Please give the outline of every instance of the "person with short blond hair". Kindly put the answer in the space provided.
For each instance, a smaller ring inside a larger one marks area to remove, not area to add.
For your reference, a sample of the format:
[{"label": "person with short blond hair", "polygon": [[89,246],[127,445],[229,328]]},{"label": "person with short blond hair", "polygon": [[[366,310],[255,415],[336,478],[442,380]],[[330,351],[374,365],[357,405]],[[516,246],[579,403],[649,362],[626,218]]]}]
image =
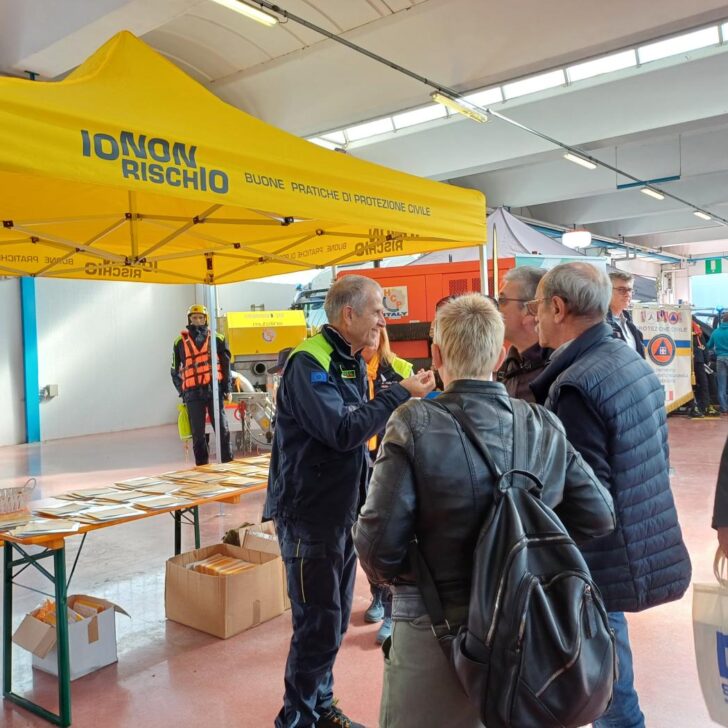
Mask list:
[{"label": "person with short blond hair", "polygon": [[[425,725],[452,728],[482,728],[477,707],[471,703],[431,629],[431,622],[408,557],[408,545],[415,538],[437,586],[449,624],[455,630],[467,620],[474,549],[478,534],[493,503],[494,478],[476,446],[467,439],[447,407],[459,407],[488,446],[500,470],[512,468],[514,438],[528,438],[528,468],[544,483],[542,499],[557,512],[573,537],[580,541],[608,533],[614,528],[610,497],[568,442],[557,419],[540,406],[513,402],[502,383],[493,380],[493,373],[504,359],[504,323],[494,303],[481,294],[467,294],[452,300],[437,310],[432,357],[446,388],[435,400],[410,400],[395,411],[389,421],[372,476],[367,498],[352,534],[362,567],[372,582],[392,585],[393,635],[382,644],[386,656],[379,728],[420,728]],[[526,410],[515,432],[514,403]]]},{"label": "person with short blond hair", "polygon": [[490,376],[502,351],[504,334],[503,318],[493,304],[486,298],[478,294],[460,296],[447,303],[437,315],[433,340],[440,350],[448,352],[448,368],[452,379],[477,379]]}]

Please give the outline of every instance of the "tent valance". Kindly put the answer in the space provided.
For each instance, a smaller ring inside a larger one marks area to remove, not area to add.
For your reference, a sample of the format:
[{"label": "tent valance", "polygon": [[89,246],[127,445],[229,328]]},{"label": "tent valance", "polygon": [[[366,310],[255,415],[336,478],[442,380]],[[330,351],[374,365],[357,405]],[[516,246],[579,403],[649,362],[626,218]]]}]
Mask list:
[{"label": "tent valance", "polygon": [[411,176],[327,150],[275,128],[221,101],[129,32],[118,33],[62,82],[35,82],[11,78],[0,78],[0,274],[169,283],[226,283],[292,271],[483,243],[486,239],[484,198],[481,193]]}]

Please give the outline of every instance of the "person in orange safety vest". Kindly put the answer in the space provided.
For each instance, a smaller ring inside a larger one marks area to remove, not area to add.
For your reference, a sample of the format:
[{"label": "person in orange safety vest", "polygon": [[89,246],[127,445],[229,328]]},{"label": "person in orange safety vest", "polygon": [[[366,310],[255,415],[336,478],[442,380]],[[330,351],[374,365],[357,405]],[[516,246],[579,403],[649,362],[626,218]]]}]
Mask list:
[{"label": "person in orange safety vest", "polygon": [[[212,397],[212,371],[207,308],[196,303],[188,309],[188,326],[174,342],[171,374],[173,382],[188,411],[196,465],[208,464],[209,458],[208,442],[205,433],[205,417],[207,413],[214,427],[215,418]],[[224,410],[224,401],[231,393],[230,370],[231,354],[222,335],[218,333],[216,337],[217,353],[217,369],[216,376],[218,384],[220,420],[221,463],[233,460],[229,429]]]}]

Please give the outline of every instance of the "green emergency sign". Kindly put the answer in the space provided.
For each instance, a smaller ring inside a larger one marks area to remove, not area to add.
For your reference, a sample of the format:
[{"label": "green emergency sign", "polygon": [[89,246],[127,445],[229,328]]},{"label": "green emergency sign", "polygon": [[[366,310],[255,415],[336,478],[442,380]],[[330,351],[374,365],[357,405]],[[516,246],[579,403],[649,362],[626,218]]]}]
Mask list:
[{"label": "green emergency sign", "polygon": [[711,258],[705,260],[705,274],[722,274],[722,258]]}]

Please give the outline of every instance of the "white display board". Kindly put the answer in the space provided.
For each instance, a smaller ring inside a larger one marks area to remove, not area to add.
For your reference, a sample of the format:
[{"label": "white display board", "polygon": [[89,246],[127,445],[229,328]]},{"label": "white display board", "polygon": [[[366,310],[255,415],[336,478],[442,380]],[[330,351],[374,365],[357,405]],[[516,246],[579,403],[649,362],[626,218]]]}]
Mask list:
[{"label": "white display board", "polygon": [[668,413],[693,398],[692,383],[691,308],[687,305],[645,304],[634,304],[632,314],[634,323],[643,334],[646,351],[646,360],[652,367],[665,389],[666,405]]}]

